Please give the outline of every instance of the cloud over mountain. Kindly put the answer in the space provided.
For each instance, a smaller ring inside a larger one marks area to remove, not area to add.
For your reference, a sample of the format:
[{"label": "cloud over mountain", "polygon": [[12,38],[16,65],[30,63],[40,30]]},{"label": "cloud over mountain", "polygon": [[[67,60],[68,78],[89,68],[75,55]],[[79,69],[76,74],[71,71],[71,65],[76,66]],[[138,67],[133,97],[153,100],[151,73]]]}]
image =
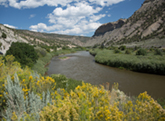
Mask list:
[{"label": "cloud over mountain", "polygon": [[[50,14],[49,12],[45,18],[46,18],[48,22],[38,22],[37,24],[33,25],[32,25],[28,28],[33,31],[48,32],[53,32],[63,34],[79,34],[83,35],[94,31],[101,25],[100,19],[104,18],[109,13],[105,13],[101,12],[104,8],[104,7],[124,1],[125,0],[0,0],[0,5],[7,6],[5,7],[9,6],[18,9],[27,9],[36,8],[42,6],[47,5],[47,7],[52,6],[54,7],[54,9]],[[29,18],[33,18],[37,14],[31,14]]]},{"label": "cloud over mountain", "polygon": [[11,28],[17,29],[16,28],[18,27],[12,26],[14,25],[4,24],[4,26]]}]

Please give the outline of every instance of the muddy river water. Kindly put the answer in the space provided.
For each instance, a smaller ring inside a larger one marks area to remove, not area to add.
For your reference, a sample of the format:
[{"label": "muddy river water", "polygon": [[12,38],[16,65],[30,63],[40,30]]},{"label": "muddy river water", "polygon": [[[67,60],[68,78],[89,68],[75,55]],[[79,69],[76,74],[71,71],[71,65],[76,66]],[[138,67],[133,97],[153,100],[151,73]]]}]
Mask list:
[{"label": "muddy river water", "polygon": [[117,68],[113,68],[108,66],[100,65],[102,64],[95,63],[94,58],[93,56],[89,54],[90,53],[85,51],[81,51],[76,53],[64,55],[63,56],[69,57],[68,59],[64,60],[59,59],[59,57],[56,57],[52,58],[51,62],[48,67],[48,72],[47,70],[48,75],[55,74],[62,74],[69,78],[71,78],[79,80],[83,80],[86,82],[97,85],[102,84],[108,82],[111,86],[116,81],[119,85],[119,89],[124,92],[128,95],[132,96],[132,95],[136,96],[140,93],[146,91],[153,97],[155,98],[159,98],[164,97],[165,99],[165,76],[148,74],[134,72],[126,70],[122,70]]}]

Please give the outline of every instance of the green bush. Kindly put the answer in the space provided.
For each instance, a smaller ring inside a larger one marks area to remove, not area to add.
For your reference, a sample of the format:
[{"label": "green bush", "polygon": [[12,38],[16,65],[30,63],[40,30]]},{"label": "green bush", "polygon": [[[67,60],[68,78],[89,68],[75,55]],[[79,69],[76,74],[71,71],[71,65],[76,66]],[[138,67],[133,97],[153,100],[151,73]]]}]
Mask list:
[{"label": "green bush", "polygon": [[3,39],[7,38],[7,35],[5,33],[2,33],[2,38],[5,38]]},{"label": "green bush", "polygon": [[161,50],[157,49],[155,51],[155,55],[161,55],[162,57],[163,54]]},{"label": "green bush", "polygon": [[147,55],[147,51],[144,49],[139,49],[136,53],[136,55],[143,55],[143,56]]},{"label": "green bush", "polygon": [[63,46],[62,49],[65,50],[70,48],[67,46]]},{"label": "green bush", "polygon": [[120,50],[116,48],[114,51],[114,53],[120,53]]},{"label": "green bush", "polygon": [[72,90],[74,90],[78,85],[82,85],[82,81],[74,80],[75,79],[70,79],[66,78],[66,76],[58,74],[52,74],[51,77],[52,78],[56,81],[56,89],[61,88],[62,90],[62,88],[69,92]]},{"label": "green bush", "polygon": [[126,49],[126,46],[121,46],[117,49],[123,50],[122,51]]},{"label": "green bush", "polygon": [[45,49],[39,47],[35,47],[35,51],[36,51],[38,56],[41,57],[45,57],[47,53]]},{"label": "green bush", "polygon": [[93,49],[89,50],[89,53],[94,56],[101,50],[98,49]]},{"label": "green bush", "polygon": [[134,50],[137,50],[141,48],[137,46],[136,46],[135,45]]},{"label": "green bush", "polygon": [[30,45],[26,43],[14,42],[13,42],[11,46],[7,52],[6,55],[11,55],[15,56],[15,60],[19,62],[20,62],[21,66],[23,67],[27,66],[32,67],[35,62],[37,61],[38,57],[38,56],[33,46]]},{"label": "green bush", "polygon": [[125,52],[125,54],[131,54],[131,50],[127,49]]}]

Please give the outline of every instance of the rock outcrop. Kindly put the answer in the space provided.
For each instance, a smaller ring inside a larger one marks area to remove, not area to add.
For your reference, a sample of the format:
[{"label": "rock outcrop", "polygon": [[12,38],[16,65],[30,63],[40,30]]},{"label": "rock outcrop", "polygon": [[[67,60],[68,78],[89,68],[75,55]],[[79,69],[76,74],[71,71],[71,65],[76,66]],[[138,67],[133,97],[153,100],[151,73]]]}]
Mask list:
[{"label": "rock outcrop", "polygon": [[155,0],[145,0],[143,4],[150,2],[153,2]]},{"label": "rock outcrop", "polygon": [[[18,41],[27,43],[29,42],[25,39],[19,36],[18,34],[14,33],[14,31],[8,28],[3,25],[0,24],[0,46],[1,44],[0,49],[0,53],[1,51],[4,55],[5,54],[7,50],[8,50],[12,43],[13,42],[17,42]],[[3,38],[2,36],[3,32],[6,36],[6,38]]]},{"label": "rock outcrop", "polygon": [[107,32],[112,31],[115,29],[119,28],[123,25],[126,20],[127,19],[119,19],[119,20],[115,22],[111,22],[101,25],[95,32],[93,36],[93,37],[96,36],[103,35]]}]

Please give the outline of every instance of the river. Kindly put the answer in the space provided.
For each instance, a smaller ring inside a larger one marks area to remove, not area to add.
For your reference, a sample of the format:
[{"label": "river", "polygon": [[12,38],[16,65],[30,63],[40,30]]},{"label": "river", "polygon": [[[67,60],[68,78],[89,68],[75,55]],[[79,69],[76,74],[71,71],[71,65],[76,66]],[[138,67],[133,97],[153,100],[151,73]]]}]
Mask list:
[{"label": "river", "polygon": [[105,84],[107,81],[111,86],[116,81],[119,85],[119,89],[124,92],[129,96],[136,96],[141,93],[145,91],[150,95],[155,98],[161,98],[161,97],[165,98],[165,76],[148,74],[143,73],[139,73],[126,70],[122,70],[120,69],[107,66],[96,63],[95,64],[94,58],[93,56],[89,54],[89,52],[84,51],[80,51],[80,52],[64,55],[62,55],[70,58],[66,60],[62,60],[57,57],[52,58],[52,59],[49,65],[48,64],[48,69],[47,73],[48,75],[55,74],[62,74],[69,78],[77,79],[78,80],[82,80],[89,83],[97,85],[101,84]]}]

